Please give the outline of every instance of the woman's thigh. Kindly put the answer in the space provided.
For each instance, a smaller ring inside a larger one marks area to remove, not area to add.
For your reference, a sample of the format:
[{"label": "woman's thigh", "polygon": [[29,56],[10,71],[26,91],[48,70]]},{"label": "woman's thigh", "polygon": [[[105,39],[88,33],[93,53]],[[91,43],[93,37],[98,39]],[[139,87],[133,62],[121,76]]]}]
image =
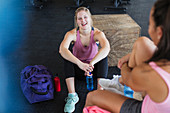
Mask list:
[{"label": "woman's thigh", "polygon": [[108,58],[106,57],[100,61],[96,64],[94,66],[94,71],[92,72],[94,76],[94,77],[99,78],[106,78],[108,73]]},{"label": "woman's thigh", "polygon": [[64,59],[64,71],[66,78],[75,77],[84,76],[84,73],[86,73],[82,70],[75,64],[69,61]]},{"label": "woman's thigh", "polygon": [[95,105],[103,109],[110,111],[114,113],[119,113],[121,108],[121,107],[125,101],[125,100],[129,99],[127,97],[114,93],[109,91],[103,90],[98,90],[88,93],[86,101],[86,105],[84,106],[91,106]]}]

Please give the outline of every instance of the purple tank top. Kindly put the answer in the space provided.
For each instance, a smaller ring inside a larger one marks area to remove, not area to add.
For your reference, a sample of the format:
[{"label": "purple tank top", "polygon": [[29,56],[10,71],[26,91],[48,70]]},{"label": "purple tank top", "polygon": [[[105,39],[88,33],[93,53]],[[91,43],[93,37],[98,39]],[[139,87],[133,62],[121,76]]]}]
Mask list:
[{"label": "purple tank top", "polygon": [[98,47],[96,43],[96,41],[95,43],[93,36],[94,38],[94,30],[91,31],[91,34],[90,41],[89,45],[85,47],[82,43],[80,39],[80,34],[78,29],[77,32],[77,38],[75,44],[74,42],[73,51],[73,55],[75,56],[80,60],[85,63],[90,63],[90,62],[95,56],[98,52]]}]

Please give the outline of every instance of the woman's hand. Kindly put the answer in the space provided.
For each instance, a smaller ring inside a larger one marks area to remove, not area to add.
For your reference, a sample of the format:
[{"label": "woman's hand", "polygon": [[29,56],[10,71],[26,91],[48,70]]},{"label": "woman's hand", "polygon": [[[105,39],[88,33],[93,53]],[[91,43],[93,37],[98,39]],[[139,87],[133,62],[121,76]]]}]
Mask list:
[{"label": "woman's hand", "polygon": [[123,64],[129,61],[130,55],[131,54],[126,54],[128,55],[124,56],[120,59],[119,59],[117,67],[121,69]]},{"label": "woman's hand", "polygon": [[89,67],[87,68],[85,72],[85,76],[89,75],[89,72],[92,72],[94,68],[94,66],[90,64],[89,63]]},{"label": "woman's hand", "polygon": [[85,71],[85,75],[89,74],[88,73],[93,71],[94,66],[93,66],[90,64],[85,63],[81,62],[78,64],[78,67],[84,71]]}]

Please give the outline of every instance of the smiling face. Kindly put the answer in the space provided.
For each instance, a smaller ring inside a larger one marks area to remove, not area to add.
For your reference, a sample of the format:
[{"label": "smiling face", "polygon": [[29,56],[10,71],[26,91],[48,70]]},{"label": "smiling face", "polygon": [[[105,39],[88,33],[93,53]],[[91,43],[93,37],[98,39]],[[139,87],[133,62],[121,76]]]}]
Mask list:
[{"label": "smiling face", "polygon": [[75,19],[77,24],[80,29],[86,29],[91,27],[92,25],[92,20],[90,11],[86,8],[85,7],[81,7],[77,9],[75,13]]},{"label": "smiling face", "polygon": [[78,27],[82,29],[86,29],[90,27],[91,27],[91,18],[88,14],[88,13],[82,10],[83,11],[78,12],[77,17],[77,25],[80,26]]}]

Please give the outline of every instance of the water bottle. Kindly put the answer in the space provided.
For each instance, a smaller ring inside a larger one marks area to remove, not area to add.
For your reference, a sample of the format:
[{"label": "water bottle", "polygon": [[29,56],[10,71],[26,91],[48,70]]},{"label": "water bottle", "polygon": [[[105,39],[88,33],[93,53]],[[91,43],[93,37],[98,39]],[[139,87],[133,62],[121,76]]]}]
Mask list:
[{"label": "water bottle", "polygon": [[133,95],[134,91],[129,87],[125,85],[124,86],[124,96],[126,96],[132,98],[133,98]]},{"label": "water bottle", "polygon": [[93,75],[92,77],[91,72],[89,72],[89,77],[87,74],[86,78],[87,88],[90,92],[91,91],[94,89],[93,82]]},{"label": "water bottle", "polygon": [[60,92],[61,90],[60,82],[60,78],[58,77],[54,77],[55,88],[56,92]]}]

